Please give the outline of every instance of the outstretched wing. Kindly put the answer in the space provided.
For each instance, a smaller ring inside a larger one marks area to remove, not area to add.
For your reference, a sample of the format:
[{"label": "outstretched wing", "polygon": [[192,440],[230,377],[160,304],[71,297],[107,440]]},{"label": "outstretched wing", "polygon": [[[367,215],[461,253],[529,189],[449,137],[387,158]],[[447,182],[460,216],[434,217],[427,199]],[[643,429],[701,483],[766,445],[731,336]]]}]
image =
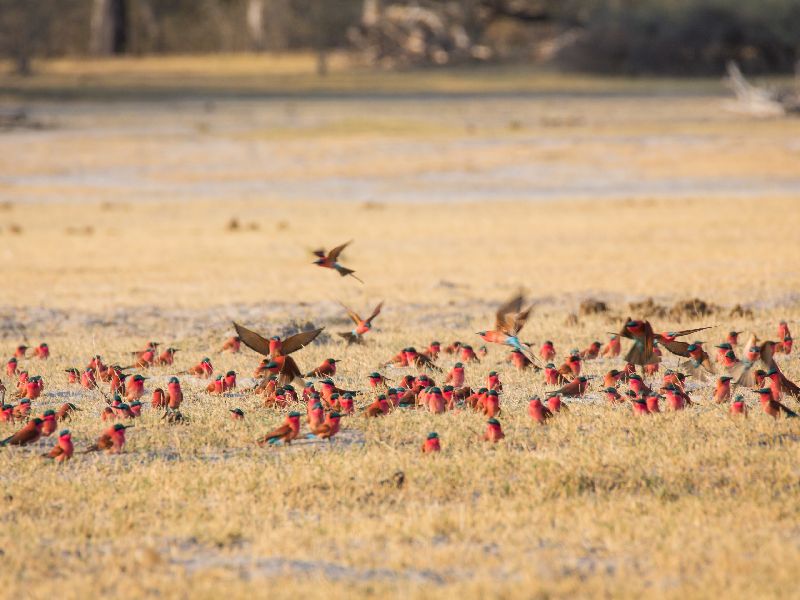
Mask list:
[{"label": "outstretched wing", "polygon": [[498,308],[496,312],[496,316],[495,329],[501,331],[510,331],[513,327],[514,323],[513,316],[521,312],[524,298],[522,293],[520,291]]},{"label": "outstretched wing", "polygon": [[344,308],[348,315],[354,323],[357,326],[361,324],[361,320],[360,316],[351,309],[342,303],[340,302],[338,303]]},{"label": "outstretched wing", "polygon": [[366,323],[371,324],[371,321],[380,314],[383,305],[383,301],[381,301],[375,308],[370,316],[366,319]]},{"label": "outstretched wing", "polygon": [[266,356],[270,356],[269,340],[254,332],[234,322],[233,324],[238,336],[245,345],[262,355]]},{"label": "outstretched wing", "polygon": [[524,326],[528,318],[532,308],[530,305],[528,308],[514,315],[509,317],[512,321],[512,326],[510,332],[511,334],[516,336],[519,332]]},{"label": "outstretched wing", "polygon": [[343,244],[334,248],[329,252],[328,257],[331,261],[335,262],[340,254],[352,241],[351,240]]},{"label": "outstretched wing", "polygon": [[673,354],[684,357],[689,357],[688,347],[690,344],[681,341],[675,340],[671,341],[663,339],[659,339],[660,345],[664,347]]},{"label": "outstretched wing", "polygon": [[281,342],[281,354],[286,355],[290,354],[304,347],[313,341],[320,333],[324,328],[324,327],[298,333],[288,337]]},{"label": "outstretched wing", "polygon": [[677,332],[673,332],[673,337],[679,337],[687,335],[712,328],[714,326],[707,326],[699,328],[692,329],[679,331]]}]

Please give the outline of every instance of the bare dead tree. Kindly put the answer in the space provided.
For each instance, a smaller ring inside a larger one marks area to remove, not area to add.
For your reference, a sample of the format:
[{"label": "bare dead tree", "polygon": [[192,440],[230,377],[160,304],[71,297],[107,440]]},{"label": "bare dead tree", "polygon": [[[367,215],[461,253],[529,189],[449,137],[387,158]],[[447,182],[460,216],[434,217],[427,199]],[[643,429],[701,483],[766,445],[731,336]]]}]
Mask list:
[{"label": "bare dead tree", "polygon": [[93,0],[90,22],[90,51],[94,54],[102,56],[125,53],[127,45],[127,0]]}]

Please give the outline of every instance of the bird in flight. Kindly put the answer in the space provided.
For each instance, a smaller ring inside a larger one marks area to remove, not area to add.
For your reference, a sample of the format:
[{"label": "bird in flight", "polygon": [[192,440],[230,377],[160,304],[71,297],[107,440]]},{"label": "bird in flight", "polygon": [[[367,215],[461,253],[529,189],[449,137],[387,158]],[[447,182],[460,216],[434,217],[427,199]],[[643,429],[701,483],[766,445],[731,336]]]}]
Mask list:
[{"label": "bird in flight", "polygon": [[355,271],[345,267],[338,262],[338,258],[341,253],[352,241],[351,240],[334,248],[328,252],[323,249],[314,250],[313,254],[319,258],[312,263],[325,268],[335,269],[340,276],[344,277],[349,275],[363,284],[364,283],[360,278],[355,275]]},{"label": "bird in flight", "polygon": [[518,337],[519,332],[525,325],[532,307],[530,306],[523,310],[522,305],[525,297],[520,292],[497,309],[494,330],[477,332],[483,340],[489,342],[506,345],[521,352],[536,365],[536,360],[533,352],[528,344],[521,342]]},{"label": "bird in flight", "polygon": [[234,322],[234,327],[238,336],[245,345],[258,353],[271,358],[271,362],[279,375],[279,385],[290,383],[296,378],[302,378],[302,372],[290,354],[304,347],[313,341],[321,332],[324,328],[313,329],[292,335],[282,340],[277,336],[268,339]]},{"label": "bird in flight", "polygon": [[349,307],[340,302],[341,306],[344,308],[348,315],[355,325],[353,330],[346,332],[340,332],[337,334],[346,339],[348,344],[359,343],[363,343],[363,335],[370,331],[372,326],[372,321],[380,314],[383,304],[382,300],[375,308],[371,314],[367,319],[363,319]]}]

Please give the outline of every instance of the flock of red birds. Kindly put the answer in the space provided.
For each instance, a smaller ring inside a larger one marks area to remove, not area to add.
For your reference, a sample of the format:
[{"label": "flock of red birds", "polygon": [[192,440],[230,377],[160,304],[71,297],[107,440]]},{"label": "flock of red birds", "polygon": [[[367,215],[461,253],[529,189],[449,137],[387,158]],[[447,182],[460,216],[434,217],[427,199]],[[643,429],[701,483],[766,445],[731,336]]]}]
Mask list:
[{"label": "flock of red birds", "polygon": [[[774,418],[798,416],[781,401],[788,396],[800,402],[800,388],[786,377],[774,357],[792,353],[792,338],[786,322],[778,324],[778,341],[762,341],[752,334],[740,345],[741,332],[731,331],[710,356],[702,342],[680,339],[711,327],[656,333],[648,321],[627,319],[618,333],[611,333],[605,345],[597,340],[582,351],[573,350],[557,367],[555,345],[547,340],[537,349],[518,339],[531,311],[520,292],[497,309],[494,329],[477,333],[483,341],[508,347],[506,363],[521,371],[527,371],[555,388],[544,397],[530,397],[527,411],[534,423],[543,424],[568,407],[564,399],[585,396],[594,378],[581,375],[584,361],[622,358],[622,370],[610,369],[603,377],[601,392],[610,404],[629,403],[634,415],[651,415],[666,410],[682,410],[695,403],[687,386],[687,377],[697,381],[715,381],[713,403],[728,404],[730,414],[747,417],[748,405],[743,391],[753,390],[764,412]],[[263,406],[290,410],[282,424],[256,440],[260,446],[288,444],[299,437],[304,414],[309,437],[331,440],[339,433],[342,417],[361,414],[369,418],[381,417],[401,408],[426,410],[435,414],[461,409],[481,412],[487,419],[483,440],[496,443],[505,437],[499,419],[503,386],[498,372],[489,371],[484,386],[477,389],[465,385],[465,364],[480,363],[489,350],[456,341],[443,347],[434,341],[421,351],[406,346],[383,365],[407,372],[395,384],[378,371],[368,374],[369,391],[344,390],[334,383],[338,362],[331,357],[311,371],[303,372],[292,355],[315,340],[323,327],[288,336],[267,338],[234,322],[236,334],[225,341],[219,352],[240,353],[243,345],[264,356],[253,373],[256,383],[246,391],[263,399]],[[66,368],[67,383],[100,393],[107,402],[99,417],[108,427],[83,452],[120,453],[124,448],[127,430],[142,413],[146,377],[127,371],[174,366],[177,348],[169,347],[160,352],[158,343],[150,342],[143,350],[134,352],[131,366],[105,365],[100,356],[93,356],[84,369]],[[27,446],[52,435],[81,408],[69,402],[34,417],[33,404],[44,390],[44,379],[21,368],[20,361],[27,359],[49,360],[50,348],[44,342],[33,349],[21,344],[6,364],[6,375],[17,380],[11,392],[18,404],[5,403],[9,391],[0,380],[0,423],[23,424],[16,432],[0,442],[0,446]],[[171,376],[165,388],[152,390],[150,404],[169,424],[186,422],[180,409],[184,396],[178,376]],[[224,394],[238,389],[235,371],[216,374],[209,357],[176,374],[208,379],[207,394]],[[362,343],[384,303],[379,303],[366,319],[344,306],[355,327],[339,334],[350,344]],[[54,447],[43,455],[59,463],[68,460],[75,454],[71,433],[66,429],[59,432]],[[355,278],[353,270],[343,267],[337,260],[347,243],[328,252],[316,251],[316,264]],[[438,433],[430,432],[421,444],[422,453],[438,452],[441,448]],[[658,376],[664,350],[679,357],[677,370],[668,369]],[[445,355],[456,361],[446,374],[438,362]],[[246,417],[238,407],[230,411],[230,418],[238,421]],[[632,343],[621,358],[623,337]],[[356,397],[368,397],[368,401],[356,403]]]}]

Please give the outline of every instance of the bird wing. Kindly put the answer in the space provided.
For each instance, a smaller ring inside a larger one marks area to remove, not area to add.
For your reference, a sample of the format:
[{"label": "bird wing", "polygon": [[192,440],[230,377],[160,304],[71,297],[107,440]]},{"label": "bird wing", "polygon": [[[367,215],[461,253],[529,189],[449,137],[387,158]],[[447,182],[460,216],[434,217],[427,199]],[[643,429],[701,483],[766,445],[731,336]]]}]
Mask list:
[{"label": "bird wing", "polygon": [[620,331],[617,335],[620,337],[624,337],[629,339],[633,338],[632,334],[628,331],[626,326],[628,322],[632,321],[631,320],[630,316],[626,318]]},{"label": "bird wing", "polygon": [[328,257],[331,261],[335,262],[341,253],[352,241],[351,240],[343,244],[334,248],[328,253]]},{"label": "bird wing", "polygon": [[516,336],[519,332],[524,326],[527,320],[532,309],[532,305],[526,309],[513,315],[512,319],[513,321],[511,331],[512,335]]},{"label": "bird wing", "polygon": [[362,320],[358,314],[351,309],[342,303],[340,301],[339,303],[345,310],[349,317],[354,323],[357,326],[361,324]]},{"label": "bird wing", "polygon": [[761,349],[760,356],[765,365],[770,369],[777,367],[774,358],[775,343],[767,341],[761,345]]},{"label": "bird wing", "polygon": [[708,326],[699,328],[692,329],[679,331],[677,332],[673,332],[673,337],[678,337],[682,336],[687,335],[712,328],[714,326]]},{"label": "bird wing", "polygon": [[325,258],[326,254],[324,249],[318,249],[313,251],[312,250],[312,254],[320,258]]},{"label": "bird wing", "polygon": [[684,357],[688,357],[689,353],[687,349],[690,344],[681,341],[675,340],[671,341],[663,338],[664,337],[659,337],[659,343],[669,351],[673,354]]},{"label": "bird wing", "polygon": [[320,333],[325,328],[324,327],[298,333],[288,337],[281,342],[281,352],[284,356],[290,354],[304,347],[313,341]]},{"label": "bird wing", "polygon": [[287,434],[292,429],[287,423],[276,428],[263,436],[256,441],[261,442],[265,442],[271,439],[282,437]]},{"label": "bird wing", "polygon": [[238,336],[239,336],[244,344],[253,350],[265,356],[270,356],[269,344],[269,340],[254,332],[234,322],[233,324]]},{"label": "bird wing", "polygon": [[518,314],[522,309],[522,305],[524,298],[520,291],[498,308],[496,312],[496,320],[495,329],[504,331],[513,327],[513,320],[509,320],[507,316]]},{"label": "bird wing", "polygon": [[383,305],[383,301],[381,301],[375,308],[370,316],[364,321],[368,324],[371,324],[371,321],[379,315],[381,311]]}]

